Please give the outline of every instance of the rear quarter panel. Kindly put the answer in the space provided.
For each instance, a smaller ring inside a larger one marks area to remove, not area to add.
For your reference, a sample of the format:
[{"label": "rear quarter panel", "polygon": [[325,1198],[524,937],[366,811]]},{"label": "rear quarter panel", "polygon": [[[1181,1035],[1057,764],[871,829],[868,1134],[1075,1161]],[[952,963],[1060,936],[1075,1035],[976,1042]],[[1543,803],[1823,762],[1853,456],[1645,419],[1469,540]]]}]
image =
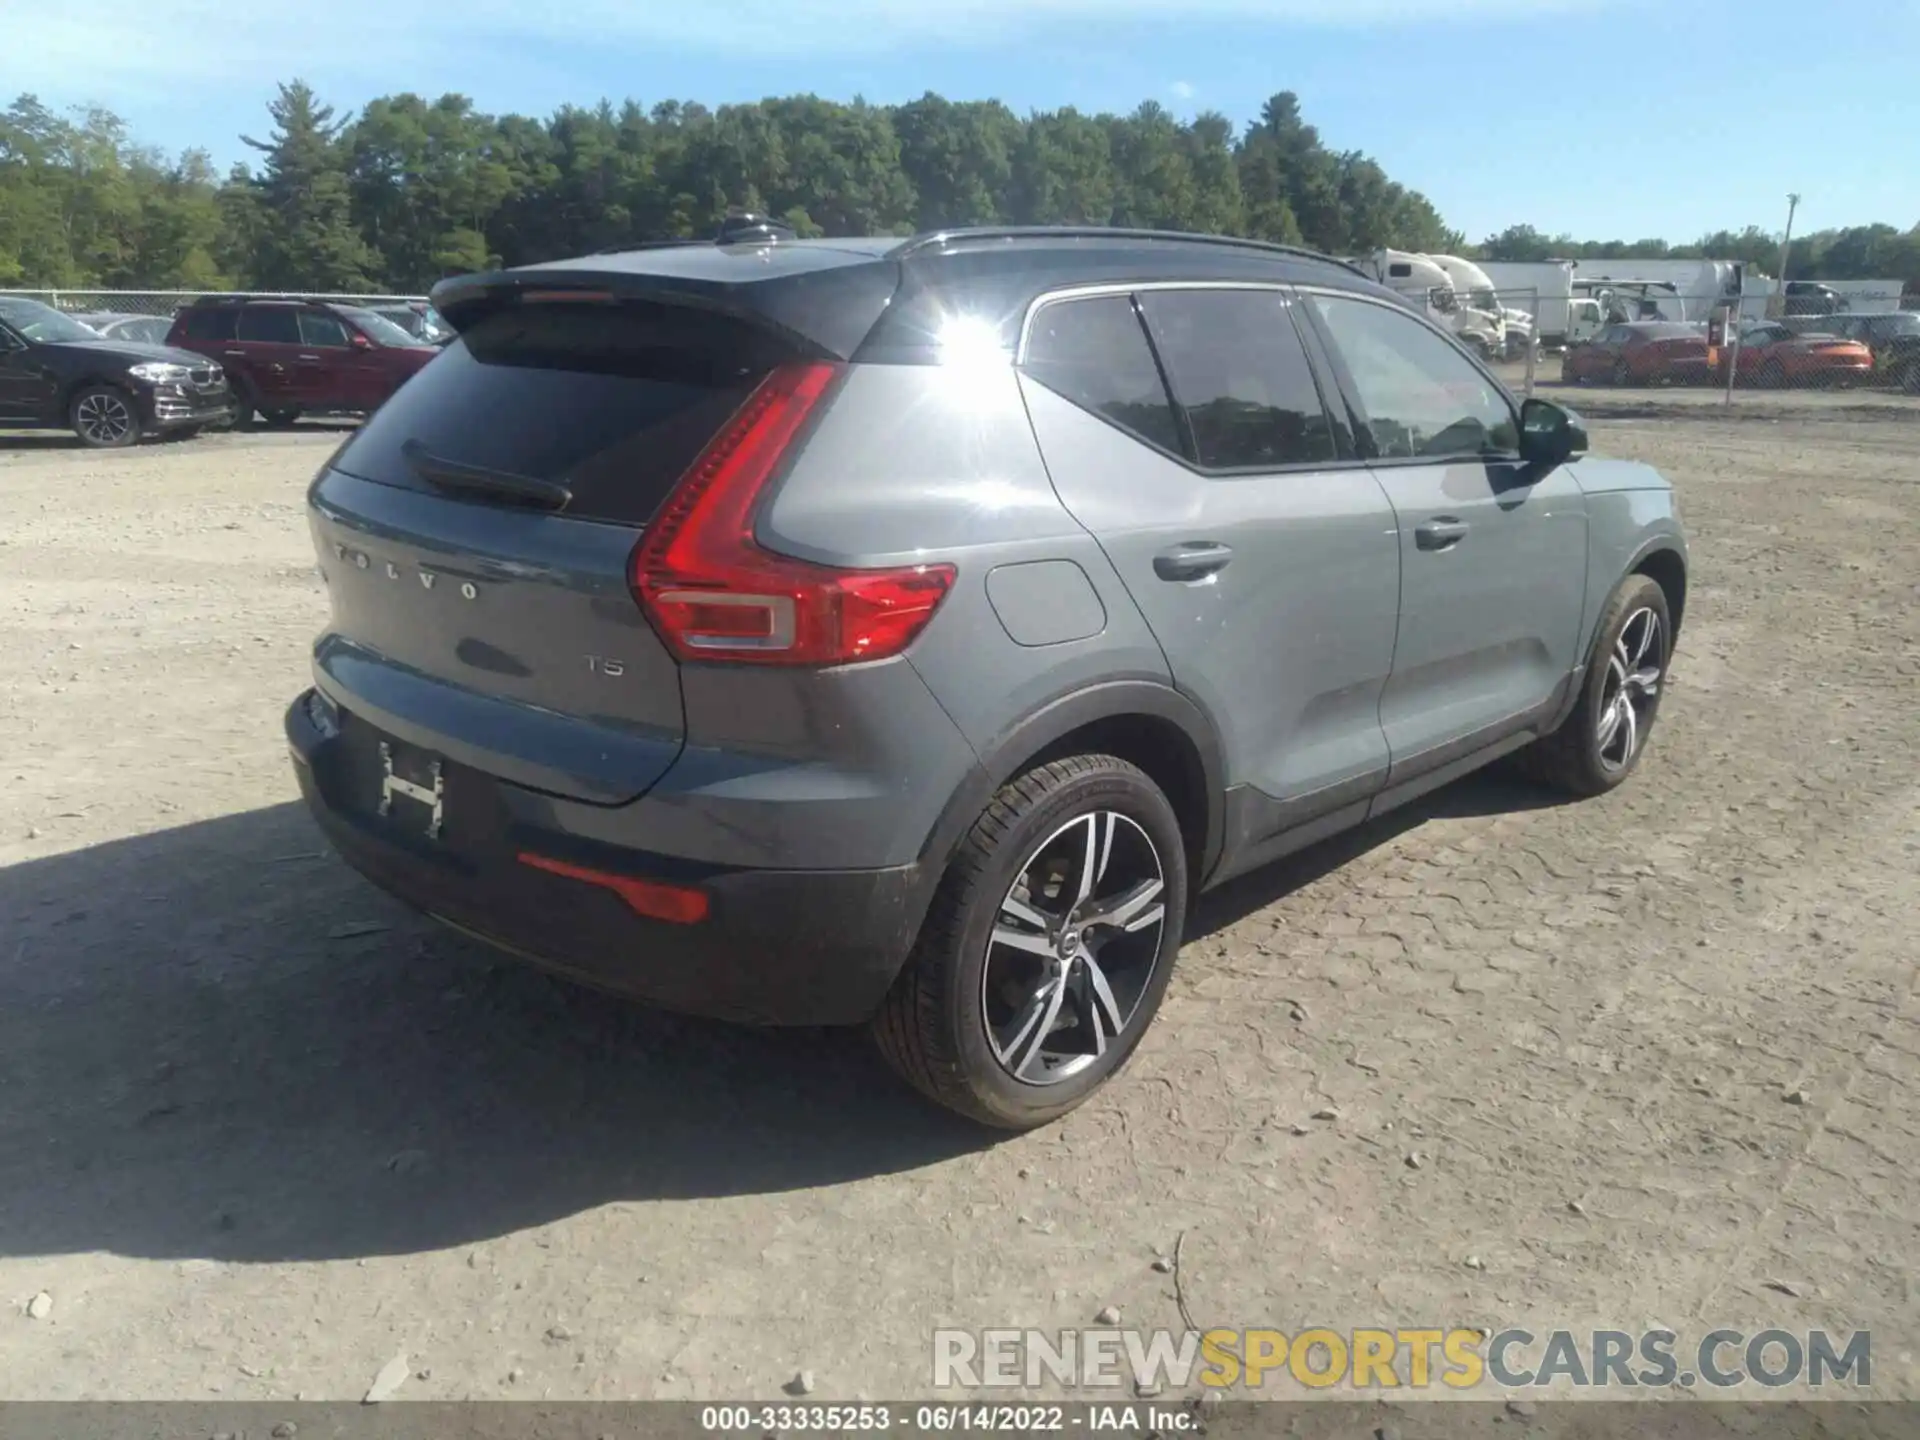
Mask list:
[{"label": "rear quarter panel", "polygon": [[[956,566],[956,582],[933,622],[907,653],[909,660],[975,752],[988,755],[1019,721],[1065,695],[1108,680],[1143,680],[1172,686],[1165,658],[1101,549],[1061,505],[1043,465],[1012,365],[987,363],[976,366],[857,365],[761,520],[759,538],[772,549],[825,563],[870,566],[946,561]],[[1005,567],[1037,564],[1039,571],[1009,572]]]}]

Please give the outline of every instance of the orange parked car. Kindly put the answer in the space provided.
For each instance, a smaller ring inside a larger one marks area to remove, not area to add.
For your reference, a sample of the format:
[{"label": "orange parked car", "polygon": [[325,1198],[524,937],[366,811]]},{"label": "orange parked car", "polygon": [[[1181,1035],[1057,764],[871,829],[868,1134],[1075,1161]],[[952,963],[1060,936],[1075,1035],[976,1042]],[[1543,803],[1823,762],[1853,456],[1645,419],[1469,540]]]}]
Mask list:
[{"label": "orange parked car", "polygon": [[1568,384],[1595,383],[1623,386],[1668,383],[1704,383],[1712,377],[1705,327],[1670,321],[1638,321],[1610,325],[1591,340],[1568,351],[1562,363],[1562,380]]},{"label": "orange parked car", "polygon": [[1860,384],[1872,375],[1874,360],[1868,345],[1831,334],[1797,333],[1782,324],[1761,324],[1742,332],[1736,362],[1736,382],[1776,388],[1785,386],[1812,387]]}]

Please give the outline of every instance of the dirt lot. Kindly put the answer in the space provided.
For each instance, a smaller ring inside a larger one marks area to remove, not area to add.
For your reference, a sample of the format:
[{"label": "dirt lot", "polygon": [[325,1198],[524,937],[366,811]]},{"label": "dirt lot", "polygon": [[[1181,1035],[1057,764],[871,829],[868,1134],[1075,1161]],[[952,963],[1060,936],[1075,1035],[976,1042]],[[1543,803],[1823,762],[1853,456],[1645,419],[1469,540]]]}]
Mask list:
[{"label": "dirt lot", "polygon": [[[1920,1398],[1920,1011],[1913,936],[1920,931],[1920,405],[1855,397],[1744,398],[1731,420],[1700,396],[1581,394],[1603,449],[1658,462],[1679,485],[1697,565],[1671,693],[1646,767],[1622,793],[1577,806],[1489,777],[1207,899],[1162,1016],[1125,1079],[1064,1125],[999,1144],[928,1111],[841,1036],[745,1033],[622,1007],[528,973],[402,912],[331,859],[296,803],[278,726],[323,612],[300,509],[304,484],[336,436],[219,437],[107,456],[0,438],[0,1300],[0,1394],[10,1397],[355,1398],[397,1352],[410,1357],[404,1397],[768,1397],[804,1367],[823,1398],[925,1394],[932,1326],[1086,1326],[1108,1304],[1138,1325],[1248,1325],[1743,1328],[1874,1330],[1874,1391]],[[1150,1266],[1180,1243],[1178,1276]]]}]

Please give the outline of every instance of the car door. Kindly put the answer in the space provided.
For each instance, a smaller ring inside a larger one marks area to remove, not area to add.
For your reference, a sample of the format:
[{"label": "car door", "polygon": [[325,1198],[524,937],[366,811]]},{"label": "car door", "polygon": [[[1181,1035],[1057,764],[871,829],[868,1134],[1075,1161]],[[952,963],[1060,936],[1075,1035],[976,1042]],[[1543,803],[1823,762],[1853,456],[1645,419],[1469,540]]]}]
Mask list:
[{"label": "car door", "polygon": [[58,378],[54,371],[37,357],[35,348],[22,336],[4,324],[0,324],[0,419],[36,421],[55,418],[53,414],[58,398]]},{"label": "car door", "polygon": [[300,343],[295,359],[294,397],[302,410],[358,409],[357,394],[363,387],[360,381],[360,354],[352,347],[354,332],[340,317],[316,308],[304,308],[297,313]]},{"label": "car door", "polygon": [[1615,325],[1607,327],[1599,333],[1579,353],[1579,375],[1587,379],[1601,379],[1607,376],[1620,353],[1620,343],[1625,332],[1623,327]]},{"label": "car door", "polygon": [[1363,805],[1383,782],[1388,758],[1378,708],[1391,663],[1399,576],[1391,507],[1384,491],[1325,408],[1285,291],[1275,288],[1158,288],[1045,302],[1029,323],[1021,370],[1036,433],[1060,500],[1098,541],[1163,648],[1175,683],[1211,716],[1221,735],[1229,788],[1228,865],[1256,854],[1261,843],[1310,820]]},{"label": "car door", "polygon": [[1583,495],[1569,466],[1541,470],[1518,459],[1518,409],[1503,389],[1453,341],[1400,305],[1353,294],[1315,292],[1303,306],[1322,331],[1363,448],[1394,509],[1401,561],[1398,633],[1379,718],[1391,755],[1390,786],[1449,764],[1544,720],[1556,707],[1577,661],[1587,566],[1587,527]]},{"label": "car door", "polygon": [[298,316],[300,307],[293,304],[249,304],[240,308],[235,342],[222,348],[222,361],[239,365],[251,389],[255,406],[263,411],[299,408],[297,358],[302,350]]}]

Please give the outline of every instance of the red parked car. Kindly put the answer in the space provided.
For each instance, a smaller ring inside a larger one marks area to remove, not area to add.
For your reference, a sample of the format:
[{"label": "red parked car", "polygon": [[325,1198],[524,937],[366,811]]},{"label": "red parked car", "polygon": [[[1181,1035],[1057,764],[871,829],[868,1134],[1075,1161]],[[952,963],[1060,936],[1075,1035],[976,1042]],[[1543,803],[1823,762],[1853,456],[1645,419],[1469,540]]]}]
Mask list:
[{"label": "red parked car", "polygon": [[1802,333],[1781,324],[1761,324],[1744,331],[1740,337],[1736,381],[1772,388],[1790,385],[1822,387],[1862,384],[1872,376],[1874,365],[1873,353],[1866,343],[1831,333]]},{"label": "red parked car", "polygon": [[1592,340],[1569,351],[1563,360],[1562,377],[1567,384],[1596,383],[1624,386],[1666,383],[1703,383],[1712,378],[1707,337],[1703,327],[1672,321],[1637,321],[1610,325]]},{"label": "red parked car", "polygon": [[225,368],[237,403],[236,424],[246,424],[255,412],[272,426],[290,424],[304,414],[368,414],[378,408],[403,383],[439,353],[439,346],[418,339],[371,310],[329,302],[218,296],[200,299],[178,313],[166,343],[205,355]]}]

